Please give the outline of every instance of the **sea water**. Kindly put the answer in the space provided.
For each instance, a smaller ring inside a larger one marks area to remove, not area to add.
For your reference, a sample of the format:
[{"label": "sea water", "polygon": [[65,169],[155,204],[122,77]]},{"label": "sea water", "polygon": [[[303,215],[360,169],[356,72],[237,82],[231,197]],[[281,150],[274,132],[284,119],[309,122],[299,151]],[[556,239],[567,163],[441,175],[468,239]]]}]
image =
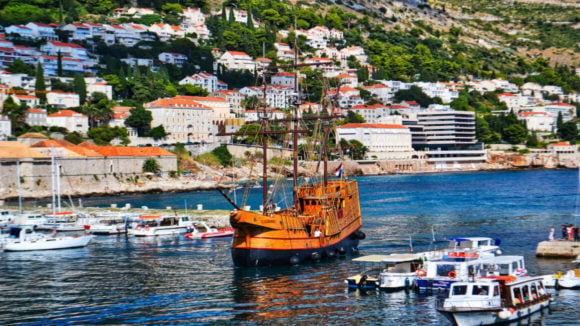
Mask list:
[{"label": "sea water", "polygon": [[[229,248],[231,239],[189,240],[184,237],[140,238],[122,236],[98,237],[86,248],[44,252],[0,253],[0,324],[45,325],[130,324],[155,324],[330,325],[444,325],[448,323],[434,308],[437,295],[425,295],[412,292],[348,291],[343,279],[359,270],[349,257],[304,266],[269,268],[237,268],[232,265]],[[501,239],[504,254],[525,255],[529,275],[541,275],[572,267],[569,259],[541,259],[534,256],[537,243],[547,239],[550,227],[560,228],[563,223],[578,223],[578,170],[537,170],[523,171],[412,175],[395,175],[358,178],[363,216],[363,230],[367,236],[360,244],[360,255],[408,252],[410,246],[417,252],[444,245],[443,238],[455,236],[487,236]],[[196,207],[200,203],[206,209],[231,209],[218,192],[205,191],[174,194],[152,194],[82,199],[84,204],[107,206],[116,202],[120,208],[129,202],[134,207],[166,208]],[[536,325],[579,325],[580,290],[552,290],[555,301],[550,311],[524,322]],[[261,193],[253,189],[248,204],[257,208]]]}]

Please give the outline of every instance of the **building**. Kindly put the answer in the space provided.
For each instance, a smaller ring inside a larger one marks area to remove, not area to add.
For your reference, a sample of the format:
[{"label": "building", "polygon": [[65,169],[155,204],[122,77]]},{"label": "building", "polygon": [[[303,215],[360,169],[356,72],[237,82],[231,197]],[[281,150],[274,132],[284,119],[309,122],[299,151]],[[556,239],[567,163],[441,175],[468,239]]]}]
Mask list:
[{"label": "building", "polygon": [[151,127],[164,126],[165,130],[168,135],[164,141],[168,143],[175,143],[179,142],[183,143],[198,142],[213,142],[213,138],[218,129],[214,129],[213,118],[214,112],[211,107],[202,104],[190,97],[181,96],[181,97],[168,98],[160,99],[144,104],[144,108],[152,113],[153,119],[151,123]]},{"label": "building", "polygon": [[[80,74],[84,74],[85,68],[83,60],[79,59],[75,59],[66,57],[62,57],[61,60],[62,65],[62,69],[64,73],[73,74],[77,73]],[[58,56],[41,55],[38,59],[42,66],[46,76],[54,76],[58,75]]]},{"label": "building", "polygon": [[210,93],[212,93],[218,90],[227,90],[227,84],[220,81],[215,75],[205,72],[201,72],[203,73],[198,73],[194,75],[183,78],[179,83],[181,85],[189,84],[198,86],[206,90]]},{"label": "building", "polygon": [[517,116],[519,120],[525,121],[528,130],[543,132],[552,132],[554,129],[554,117],[550,114],[546,112],[519,112]]},{"label": "building", "polygon": [[362,116],[366,123],[378,123],[380,120],[382,118],[390,115],[391,111],[390,107],[381,104],[369,105],[365,105],[361,104],[359,105],[355,105],[348,109],[348,110],[356,113]]},{"label": "building", "polygon": [[19,105],[23,104],[27,107],[34,108],[40,105],[40,100],[38,97],[30,95],[12,95],[12,97],[15,103]]},{"label": "building", "polygon": [[11,121],[8,117],[4,115],[0,115],[0,140],[5,140],[10,136],[12,135],[12,126]]},{"label": "building", "polygon": [[178,53],[173,53],[163,52],[158,55],[158,57],[161,63],[166,64],[172,64],[177,66],[178,67],[183,67],[183,66],[188,59],[185,55]]},{"label": "building", "polygon": [[62,110],[55,113],[51,114],[47,116],[47,124],[50,126],[54,126],[66,128],[70,132],[78,132],[82,134],[86,134],[89,130],[88,121],[88,117],[80,113],[70,110]]},{"label": "building", "polygon": [[47,114],[46,110],[34,108],[27,109],[27,113],[25,122],[30,126],[46,126],[48,125],[47,120]]},{"label": "building", "polygon": [[337,127],[337,140],[345,139],[346,141],[356,140],[360,141],[368,150],[365,156],[375,159],[389,159],[404,160],[411,159],[413,154],[412,139],[410,129],[404,125],[386,124],[370,124],[350,123],[345,125]]},{"label": "building", "polygon": [[279,72],[281,73],[274,74],[271,78],[271,84],[274,85],[279,85],[294,88],[296,79],[294,74],[293,73],[285,72]]},{"label": "building", "polygon": [[442,110],[426,110],[415,113],[415,119],[411,119],[403,122],[411,129],[413,144],[413,148],[417,151],[425,151],[428,163],[434,164],[441,169],[449,169],[448,164],[454,165],[464,163],[483,163],[486,159],[486,152],[483,148],[482,144],[477,142],[476,136],[475,119],[475,113],[466,111]]},{"label": "building", "polygon": [[256,66],[251,56],[250,56],[244,52],[236,51],[227,51],[221,55],[221,57],[216,61],[220,64],[229,69],[236,70],[246,70],[253,71]]},{"label": "building", "polygon": [[[260,117],[262,117],[264,113],[264,109],[260,108],[259,110],[247,110],[245,114],[246,122],[253,122],[261,120]],[[277,120],[279,119],[283,119],[287,116],[286,115],[283,111],[277,110],[268,110],[268,119],[273,119]]]},{"label": "building", "polygon": [[239,116],[243,115],[241,103],[244,97],[245,96],[236,90],[223,90],[219,89],[221,90],[217,90],[211,94],[214,97],[221,97],[226,99],[230,106],[230,111]]},{"label": "building", "polygon": [[26,25],[26,27],[32,30],[32,34],[35,39],[40,39],[52,41],[58,40],[58,36],[55,31],[55,27],[59,26],[53,23],[49,24],[31,22]]},{"label": "building", "polygon": [[71,93],[56,91],[48,92],[46,96],[48,104],[60,108],[71,108],[80,106],[80,99],[79,95],[75,93]]},{"label": "building", "polygon": [[113,87],[105,82],[95,82],[91,83],[86,83],[87,93],[89,96],[94,93],[96,92],[105,94],[108,99],[111,100],[113,99]]}]

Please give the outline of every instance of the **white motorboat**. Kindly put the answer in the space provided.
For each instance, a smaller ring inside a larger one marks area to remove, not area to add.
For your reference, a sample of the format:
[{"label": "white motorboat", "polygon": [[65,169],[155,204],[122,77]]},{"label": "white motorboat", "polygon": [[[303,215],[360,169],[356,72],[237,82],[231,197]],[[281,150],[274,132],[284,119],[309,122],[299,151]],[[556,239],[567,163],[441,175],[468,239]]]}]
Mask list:
[{"label": "white motorboat", "polygon": [[473,282],[458,282],[451,285],[448,298],[437,301],[436,309],[456,325],[464,326],[475,325],[492,325],[512,322],[525,318],[550,306],[551,295],[546,293],[541,277],[528,277],[518,278],[514,276],[501,276],[496,278],[484,279]]},{"label": "white motorboat", "polygon": [[570,289],[580,289],[580,257],[577,257],[576,260],[572,261],[576,267],[563,273],[559,271],[557,273],[549,275],[544,275],[542,276],[547,287],[563,288]]},{"label": "white motorboat", "polygon": [[461,237],[459,238],[448,238],[447,240],[449,241],[448,250],[454,251],[458,251],[465,250],[478,252],[481,256],[482,253],[489,253],[493,255],[501,255],[501,250],[499,246],[501,243],[500,239],[495,239],[487,237]]},{"label": "white motorboat", "polygon": [[523,256],[492,256],[488,254],[480,257],[478,253],[467,251],[461,251],[447,253],[442,260],[432,261],[426,261],[423,266],[423,269],[417,270],[418,277],[416,281],[416,286],[419,291],[434,290],[445,290],[449,288],[452,283],[463,281],[473,281],[477,278],[485,277],[504,276],[523,276],[527,275]]},{"label": "white motorboat", "polygon": [[211,227],[206,223],[202,221],[197,221],[199,222],[194,222],[188,231],[185,235],[187,238],[194,239],[204,239],[222,237],[228,237],[233,236],[234,232],[234,228],[228,228],[218,229],[214,227]]},{"label": "white motorboat", "polygon": [[84,247],[88,245],[92,238],[90,235],[73,235],[69,236],[65,235],[60,235],[55,232],[51,234],[37,233],[31,226],[26,226],[21,228],[13,228],[14,233],[18,232],[18,237],[13,238],[9,237],[4,239],[3,247],[4,251],[28,251],[45,250],[66,249]]},{"label": "white motorboat", "polygon": [[388,255],[367,255],[352,259],[353,262],[359,263],[360,273],[348,277],[345,281],[347,284],[349,289],[375,289],[379,287],[379,276],[381,272],[387,268],[387,264],[382,261],[390,256]]},{"label": "white motorboat", "polygon": [[125,213],[111,212],[102,212],[97,215],[92,215],[79,219],[78,223],[84,226],[84,229],[89,233],[95,235],[110,235],[123,234],[128,232],[129,222],[139,217],[135,215]]},{"label": "white motorboat", "polygon": [[84,231],[84,225],[76,223],[78,218],[79,218],[79,214],[72,212],[55,212],[57,213],[45,215],[44,219],[45,219],[44,223],[37,225],[37,230],[41,230],[63,232]]},{"label": "white motorboat", "polygon": [[147,215],[143,215],[139,217],[139,222],[132,232],[134,236],[138,237],[149,236],[159,236],[183,234],[187,232],[189,228],[191,228],[194,222],[190,218],[189,216],[169,216]]},{"label": "white motorboat", "polygon": [[382,260],[386,267],[379,275],[379,289],[390,290],[406,289],[412,287],[415,283],[417,276],[416,271],[422,268],[424,256],[421,254],[393,254]]}]

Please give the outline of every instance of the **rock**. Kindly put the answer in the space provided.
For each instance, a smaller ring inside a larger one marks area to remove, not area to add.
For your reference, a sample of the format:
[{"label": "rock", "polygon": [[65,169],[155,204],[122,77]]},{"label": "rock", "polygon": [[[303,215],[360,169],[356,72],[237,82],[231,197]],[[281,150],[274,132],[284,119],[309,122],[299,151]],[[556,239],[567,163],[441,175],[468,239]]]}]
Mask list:
[{"label": "rock", "polygon": [[539,243],[536,250],[536,256],[540,257],[559,258],[574,258],[580,255],[580,242],[562,240],[556,241],[544,241]]}]

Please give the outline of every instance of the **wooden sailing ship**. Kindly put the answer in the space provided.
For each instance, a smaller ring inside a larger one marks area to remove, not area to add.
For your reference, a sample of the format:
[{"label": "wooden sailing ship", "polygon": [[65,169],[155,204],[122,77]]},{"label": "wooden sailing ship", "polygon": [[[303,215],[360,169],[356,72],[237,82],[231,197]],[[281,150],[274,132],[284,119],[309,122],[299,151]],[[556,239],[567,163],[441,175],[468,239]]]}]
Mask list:
[{"label": "wooden sailing ship", "polygon": [[[359,241],[365,238],[365,234],[360,230],[362,223],[357,182],[346,178],[342,171],[342,163],[337,170],[337,176],[328,177],[328,149],[329,121],[338,117],[330,115],[298,118],[298,104],[301,98],[297,94],[293,117],[289,119],[269,120],[266,107],[260,118],[261,130],[254,133],[247,133],[243,135],[262,135],[262,156],[263,160],[262,183],[262,206],[259,212],[242,209],[230,200],[235,208],[230,214],[230,222],[235,231],[231,248],[233,261],[236,266],[256,266],[295,265],[343,255],[357,250]],[[272,204],[272,195],[269,191],[268,166],[268,135],[292,134],[293,169],[292,174],[292,202],[286,207],[280,207]],[[298,183],[298,135],[313,132],[299,129],[299,121],[316,120],[324,126],[324,136],[321,142],[321,152],[320,159],[323,163],[321,178],[310,178],[309,182]],[[268,126],[270,122],[291,122],[293,125],[283,130],[270,130]],[[222,133],[222,135],[241,135],[236,133]],[[294,90],[299,90],[296,82]],[[222,189],[221,193],[228,197]]]}]

